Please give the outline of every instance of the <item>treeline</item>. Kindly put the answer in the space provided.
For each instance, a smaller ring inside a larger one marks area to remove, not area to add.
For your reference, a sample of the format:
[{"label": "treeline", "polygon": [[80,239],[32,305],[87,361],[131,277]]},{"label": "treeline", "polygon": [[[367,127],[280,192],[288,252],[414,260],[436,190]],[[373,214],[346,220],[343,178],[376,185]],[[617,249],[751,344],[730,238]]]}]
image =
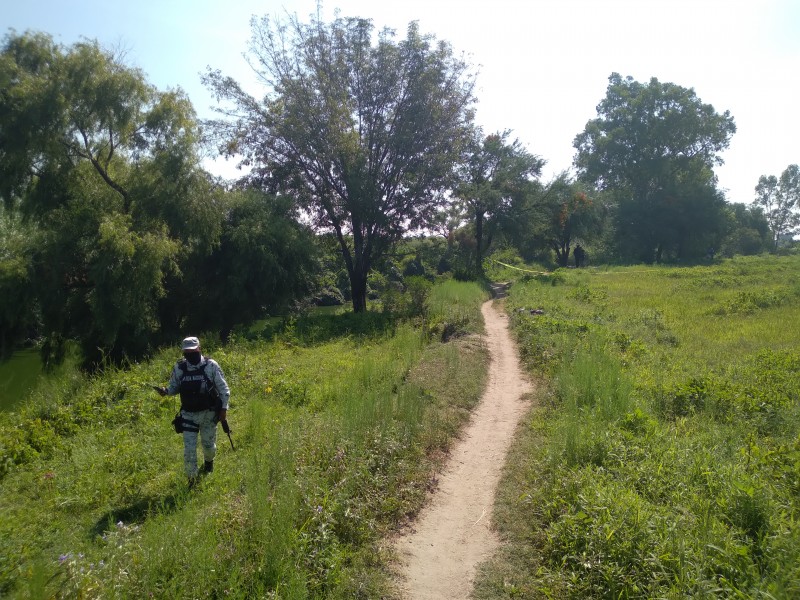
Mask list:
[{"label": "treeline", "polygon": [[[797,225],[798,169],[792,165],[781,178],[762,176],[755,205],[728,204],[712,170],[736,129],[731,116],[701,102],[693,90],[652,80],[646,85],[613,73],[596,117],[576,139],[575,171],[541,182],[544,159],[531,153],[507,131],[487,134],[475,125],[474,73],[452,48],[410,25],[403,40],[387,29],[376,33],[369,20],[346,18],[305,23],[291,17],[280,23],[266,18],[253,23],[252,53],[268,91],[256,100],[222,72],[209,70],[203,79],[222,102],[219,119],[200,124],[188,98],[180,89],[159,91],[147,82],[144,74],[93,41],[63,47],[43,33],[7,34],[0,53],[0,340],[0,355],[7,356],[25,340],[36,340],[47,364],[60,361],[69,340],[78,340],[85,365],[91,367],[136,358],[188,331],[215,331],[224,339],[235,327],[315,297],[318,302],[351,301],[355,312],[366,311],[368,296],[402,287],[403,276],[451,273],[460,278],[480,277],[487,254],[501,247],[548,266],[566,266],[578,242],[593,262],[693,262],[717,252],[750,254],[772,249]],[[239,159],[248,173],[235,183],[218,180],[202,168],[201,157],[210,150]]]}]

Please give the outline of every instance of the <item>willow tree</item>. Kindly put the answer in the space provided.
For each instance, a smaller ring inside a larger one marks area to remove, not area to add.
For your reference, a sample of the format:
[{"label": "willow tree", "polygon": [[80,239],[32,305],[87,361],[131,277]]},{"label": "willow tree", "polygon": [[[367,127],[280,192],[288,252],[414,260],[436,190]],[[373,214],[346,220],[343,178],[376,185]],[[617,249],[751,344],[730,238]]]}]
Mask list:
[{"label": "willow tree", "polygon": [[[89,40],[66,47],[56,44],[50,36],[41,33],[7,34],[0,49],[0,195],[6,210],[22,218],[33,235],[17,244],[26,258],[25,267],[9,263],[0,254],[0,292],[6,295],[5,282],[25,281],[30,288],[30,304],[36,307],[46,360],[58,360],[66,339],[80,339],[86,362],[96,364],[107,358],[118,359],[143,352],[159,329],[158,302],[165,295],[164,276],[179,269],[180,257],[198,244],[210,249],[218,238],[220,225],[212,202],[211,183],[198,167],[196,123],[190,102],[181,91],[160,92],[148,83],[140,70],[126,66],[120,57]],[[0,328],[13,330],[17,313],[5,311],[0,316]]]},{"label": "willow tree", "polygon": [[264,100],[256,100],[234,80],[218,71],[208,71],[205,80],[219,98],[231,101],[231,107],[213,126],[219,137],[221,152],[243,157],[243,163],[251,168],[250,181],[295,200],[300,210],[311,216],[318,230],[334,232],[348,271],[355,313],[366,310],[367,278],[371,268],[405,232],[427,225],[451,182],[463,147],[472,128],[474,80],[466,63],[455,56],[450,46],[420,33],[415,22],[409,25],[405,39],[396,41],[394,31],[385,28],[375,35],[372,21],[358,18],[338,18],[327,24],[316,18],[304,24],[295,16],[282,21],[252,19],[251,62],[267,88]]}]

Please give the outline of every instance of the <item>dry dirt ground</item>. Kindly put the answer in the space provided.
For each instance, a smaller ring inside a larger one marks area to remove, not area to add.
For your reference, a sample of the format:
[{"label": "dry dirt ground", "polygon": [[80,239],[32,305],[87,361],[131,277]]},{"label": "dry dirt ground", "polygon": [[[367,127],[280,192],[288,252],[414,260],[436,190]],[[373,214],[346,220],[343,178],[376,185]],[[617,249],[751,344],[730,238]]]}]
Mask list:
[{"label": "dry dirt ground", "polygon": [[528,393],[532,388],[520,367],[516,347],[509,333],[507,316],[495,305],[495,301],[490,301],[481,306],[486,330],[485,340],[491,355],[487,387],[464,432],[455,445],[440,477],[438,487],[416,521],[394,544],[400,561],[397,583],[400,597],[406,600],[461,600],[468,598],[473,586],[477,565],[491,557],[499,543],[490,523],[496,489],[504,461],[518,423],[529,407]]}]

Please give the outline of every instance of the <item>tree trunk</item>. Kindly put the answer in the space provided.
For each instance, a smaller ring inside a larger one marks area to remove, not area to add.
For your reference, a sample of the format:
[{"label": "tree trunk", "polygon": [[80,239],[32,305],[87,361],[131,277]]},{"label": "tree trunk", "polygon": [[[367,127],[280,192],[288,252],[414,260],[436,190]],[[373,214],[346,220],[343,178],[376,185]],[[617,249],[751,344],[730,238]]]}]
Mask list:
[{"label": "tree trunk", "polygon": [[482,250],[483,230],[484,212],[476,209],[475,213],[476,221],[476,270],[479,275],[483,273],[482,260]]},{"label": "tree trunk", "polygon": [[354,313],[361,313],[366,312],[367,304],[367,277],[366,273],[354,272],[350,274],[351,293]]},{"label": "tree trunk", "polygon": [[568,264],[570,249],[569,244],[565,244],[562,242],[551,242],[552,247],[556,253],[557,263],[560,267],[566,267]]}]

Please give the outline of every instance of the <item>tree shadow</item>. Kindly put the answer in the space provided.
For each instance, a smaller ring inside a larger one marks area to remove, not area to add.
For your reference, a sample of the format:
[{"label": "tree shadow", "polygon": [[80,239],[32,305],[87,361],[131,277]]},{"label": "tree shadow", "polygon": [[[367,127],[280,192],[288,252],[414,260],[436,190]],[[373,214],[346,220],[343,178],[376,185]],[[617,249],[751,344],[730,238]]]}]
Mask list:
[{"label": "tree shadow", "polygon": [[260,337],[267,339],[284,336],[298,343],[306,345],[314,345],[328,342],[342,337],[353,336],[368,338],[378,338],[394,332],[399,321],[399,317],[389,313],[368,311],[363,313],[315,314],[304,315],[295,321],[286,320],[280,323],[272,323],[260,333]]}]

